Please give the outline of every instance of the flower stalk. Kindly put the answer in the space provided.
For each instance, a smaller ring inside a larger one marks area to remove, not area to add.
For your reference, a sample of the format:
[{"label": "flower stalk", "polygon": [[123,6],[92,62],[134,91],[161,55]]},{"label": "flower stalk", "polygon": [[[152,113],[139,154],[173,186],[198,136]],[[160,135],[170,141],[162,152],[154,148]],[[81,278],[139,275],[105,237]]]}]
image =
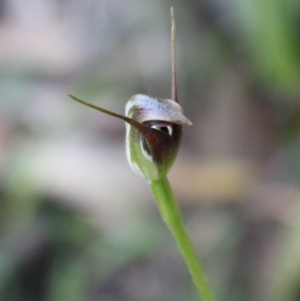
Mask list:
[{"label": "flower stalk", "polygon": [[158,180],[155,180],[150,183],[152,191],[161,215],[165,223],[171,232],[184,259],[193,281],[204,301],[215,301],[215,299],[209,285],[202,267],[198,259],[196,252],[185,227],[180,210],[176,201],[167,177],[164,177]]}]

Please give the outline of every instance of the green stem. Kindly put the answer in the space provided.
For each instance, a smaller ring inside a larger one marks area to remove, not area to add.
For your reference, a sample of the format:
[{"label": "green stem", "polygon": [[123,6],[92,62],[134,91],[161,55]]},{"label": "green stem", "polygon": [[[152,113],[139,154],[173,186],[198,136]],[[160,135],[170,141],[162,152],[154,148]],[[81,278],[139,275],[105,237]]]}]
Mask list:
[{"label": "green stem", "polygon": [[199,292],[202,297],[203,301],[216,301],[205,276],[203,269],[199,261],[195,250],[184,225],[180,210],[175,199],[167,177],[162,178],[151,182],[152,191],[163,219],[166,224],[172,233],[180,250],[185,261],[191,276]]}]

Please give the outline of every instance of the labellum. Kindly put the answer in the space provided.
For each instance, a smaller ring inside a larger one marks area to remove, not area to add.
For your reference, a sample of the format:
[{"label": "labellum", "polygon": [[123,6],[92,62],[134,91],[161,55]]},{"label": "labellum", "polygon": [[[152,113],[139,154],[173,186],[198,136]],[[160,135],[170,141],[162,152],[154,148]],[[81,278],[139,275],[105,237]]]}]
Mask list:
[{"label": "labellum", "polygon": [[86,102],[74,96],[70,95],[70,97],[79,102],[109,115],[122,119],[126,122],[126,152],[129,163],[134,171],[143,176],[149,181],[157,180],[167,175],[167,174],[174,162],[180,145],[183,130],[183,126],[188,126],[192,124],[183,114],[182,108],[178,103],[175,63],[175,23],[173,10],[171,9],[172,24],[172,99],[162,99],[140,94],[132,96],[127,103],[124,116]]}]

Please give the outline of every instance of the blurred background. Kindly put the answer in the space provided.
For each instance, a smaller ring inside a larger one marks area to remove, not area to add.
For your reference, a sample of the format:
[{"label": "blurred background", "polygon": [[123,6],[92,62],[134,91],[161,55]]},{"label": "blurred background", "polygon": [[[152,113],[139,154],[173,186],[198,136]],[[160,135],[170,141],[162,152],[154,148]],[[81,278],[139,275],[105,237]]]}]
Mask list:
[{"label": "blurred background", "polygon": [[137,93],[148,94],[163,98],[171,98],[170,31],[170,6],[174,6],[177,24],[176,60],[180,103],[193,126],[185,129],[181,151],[169,176],[189,231],[218,300],[245,301],[300,301],[300,162],[299,158],[300,148],[300,2],[295,0],[187,0],[183,1],[109,0],[0,0],[0,300],[9,301],[160,301],[199,300],[173,239],[161,220],[146,181],[134,174],[127,163],[124,147],[125,131],[123,122],[83,106],[68,98],[68,93],[122,114],[128,98]]}]

